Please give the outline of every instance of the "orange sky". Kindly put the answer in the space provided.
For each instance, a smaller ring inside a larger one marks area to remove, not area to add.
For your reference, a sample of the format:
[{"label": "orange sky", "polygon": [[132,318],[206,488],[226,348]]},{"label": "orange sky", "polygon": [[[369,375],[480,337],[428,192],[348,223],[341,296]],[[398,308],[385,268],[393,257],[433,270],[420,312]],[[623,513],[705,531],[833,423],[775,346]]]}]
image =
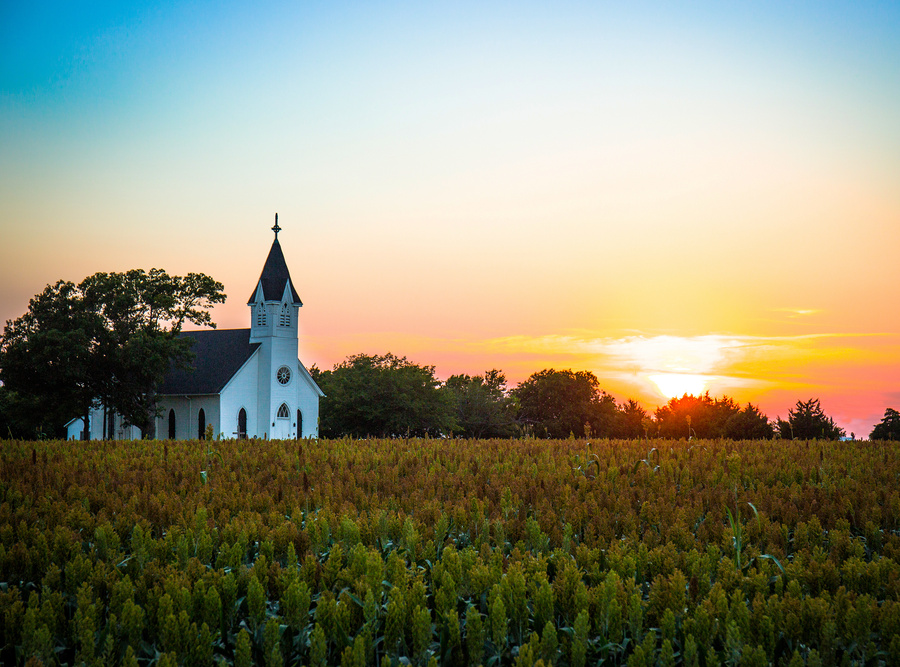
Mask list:
[{"label": "orange sky", "polygon": [[797,400],[816,397],[846,430],[866,436],[888,406],[900,408],[900,261],[900,45],[900,10],[892,6],[845,9],[819,6],[679,7],[667,3],[613,8],[586,3],[524,4],[515,11],[474,3],[439,9],[392,3],[374,8],[276,2],[257,12],[235,4],[135,5],[42,13],[25,6],[7,10],[0,27],[0,320],[22,315],[30,297],[58,278],[78,281],[95,271],[161,267],[175,274],[201,270],[224,282],[230,300],[214,312],[220,327],[247,326],[247,299],[269,248],[274,212],[279,211],[284,251],[302,299],[302,360],[328,368],[349,354],[393,352],[436,367],[439,377],[500,367],[514,383],[545,367],[592,370],[611,394],[657,406],[668,392],[700,388],[759,403],[770,417],[783,416]]}]

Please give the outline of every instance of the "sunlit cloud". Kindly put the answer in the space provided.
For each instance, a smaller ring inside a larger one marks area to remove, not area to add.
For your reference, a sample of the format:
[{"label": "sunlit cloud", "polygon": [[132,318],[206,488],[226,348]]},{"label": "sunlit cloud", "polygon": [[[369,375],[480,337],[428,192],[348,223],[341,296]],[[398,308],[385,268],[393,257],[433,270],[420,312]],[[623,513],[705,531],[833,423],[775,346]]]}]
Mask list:
[{"label": "sunlit cloud", "polygon": [[803,318],[819,314],[825,312],[821,309],[807,308],[778,308],[775,312],[784,313],[791,319]]}]

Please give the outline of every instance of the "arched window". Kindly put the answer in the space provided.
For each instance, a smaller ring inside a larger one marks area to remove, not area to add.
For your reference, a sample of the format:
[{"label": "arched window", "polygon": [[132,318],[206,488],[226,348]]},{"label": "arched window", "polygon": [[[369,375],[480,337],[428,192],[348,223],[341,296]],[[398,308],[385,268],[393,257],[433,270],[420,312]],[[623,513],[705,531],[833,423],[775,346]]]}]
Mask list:
[{"label": "arched window", "polygon": [[205,439],[206,424],[205,411],[201,408],[198,415],[198,439]]},{"label": "arched window", "polygon": [[298,408],[297,413],[297,424],[296,422],[297,430],[297,436],[298,438],[302,437],[302,413]]},{"label": "arched window", "polygon": [[286,302],[282,305],[279,324],[283,327],[287,327],[291,326],[291,316],[290,307]]},{"label": "arched window", "polygon": [[176,418],[174,409],[170,409],[168,417],[168,438],[172,440],[176,439]]},{"label": "arched window", "polygon": [[247,438],[247,414],[245,409],[241,408],[238,415],[238,438]]},{"label": "arched window", "polygon": [[257,313],[257,326],[266,326],[266,314],[265,305],[261,303],[256,305]]},{"label": "arched window", "polygon": [[282,403],[278,410],[277,415],[278,419],[289,419],[290,415],[289,413],[289,409],[286,403]]}]

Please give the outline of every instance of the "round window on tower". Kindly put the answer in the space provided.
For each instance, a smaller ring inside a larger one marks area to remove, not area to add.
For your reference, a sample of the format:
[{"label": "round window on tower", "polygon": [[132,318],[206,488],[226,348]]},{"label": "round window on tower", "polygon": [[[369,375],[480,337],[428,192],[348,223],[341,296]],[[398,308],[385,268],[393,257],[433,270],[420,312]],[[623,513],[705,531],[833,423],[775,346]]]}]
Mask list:
[{"label": "round window on tower", "polygon": [[290,382],[291,378],[291,373],[290,369],[286,366],[281,366],[278,370],[276,374],[276,378],[278,382],[282,385],[286,385]]}]

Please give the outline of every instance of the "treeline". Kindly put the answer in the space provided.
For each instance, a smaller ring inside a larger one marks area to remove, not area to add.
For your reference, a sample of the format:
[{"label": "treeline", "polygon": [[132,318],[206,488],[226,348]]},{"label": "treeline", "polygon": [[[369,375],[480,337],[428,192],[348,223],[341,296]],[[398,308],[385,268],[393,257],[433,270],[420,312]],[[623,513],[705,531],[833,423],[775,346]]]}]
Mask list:
[{"label": "treeline", "polygon": [[[839,439],[845,434],[823,410],[818,399],[800,401],[788,412],[788,418],[771,420],[753,404],[739,405],[731,397],[713,398],[708,395],[676,397],[650,414],[633,398],[620,402],[602,389],[596,376],[588,371],[546,369],[535,373],[515,387],[509,389],[504,372],[494,369],[479,375],[453,375],[444,383],[436,378],[434,366],[423,366],[389,353],[384,355],[352,355],[329,371],[313,367],[310,372],[327,396],[320,403],[320,436],[331,438],[350,436],[414,437],[454,435],[473,438],[502,438],[528,436],[542,438],[592,437],[633,439],[647,437],[678,438],[785,439]],[[889,408],[883,421],[874,429],[871,438],[900,438],[900,414]]]}]

